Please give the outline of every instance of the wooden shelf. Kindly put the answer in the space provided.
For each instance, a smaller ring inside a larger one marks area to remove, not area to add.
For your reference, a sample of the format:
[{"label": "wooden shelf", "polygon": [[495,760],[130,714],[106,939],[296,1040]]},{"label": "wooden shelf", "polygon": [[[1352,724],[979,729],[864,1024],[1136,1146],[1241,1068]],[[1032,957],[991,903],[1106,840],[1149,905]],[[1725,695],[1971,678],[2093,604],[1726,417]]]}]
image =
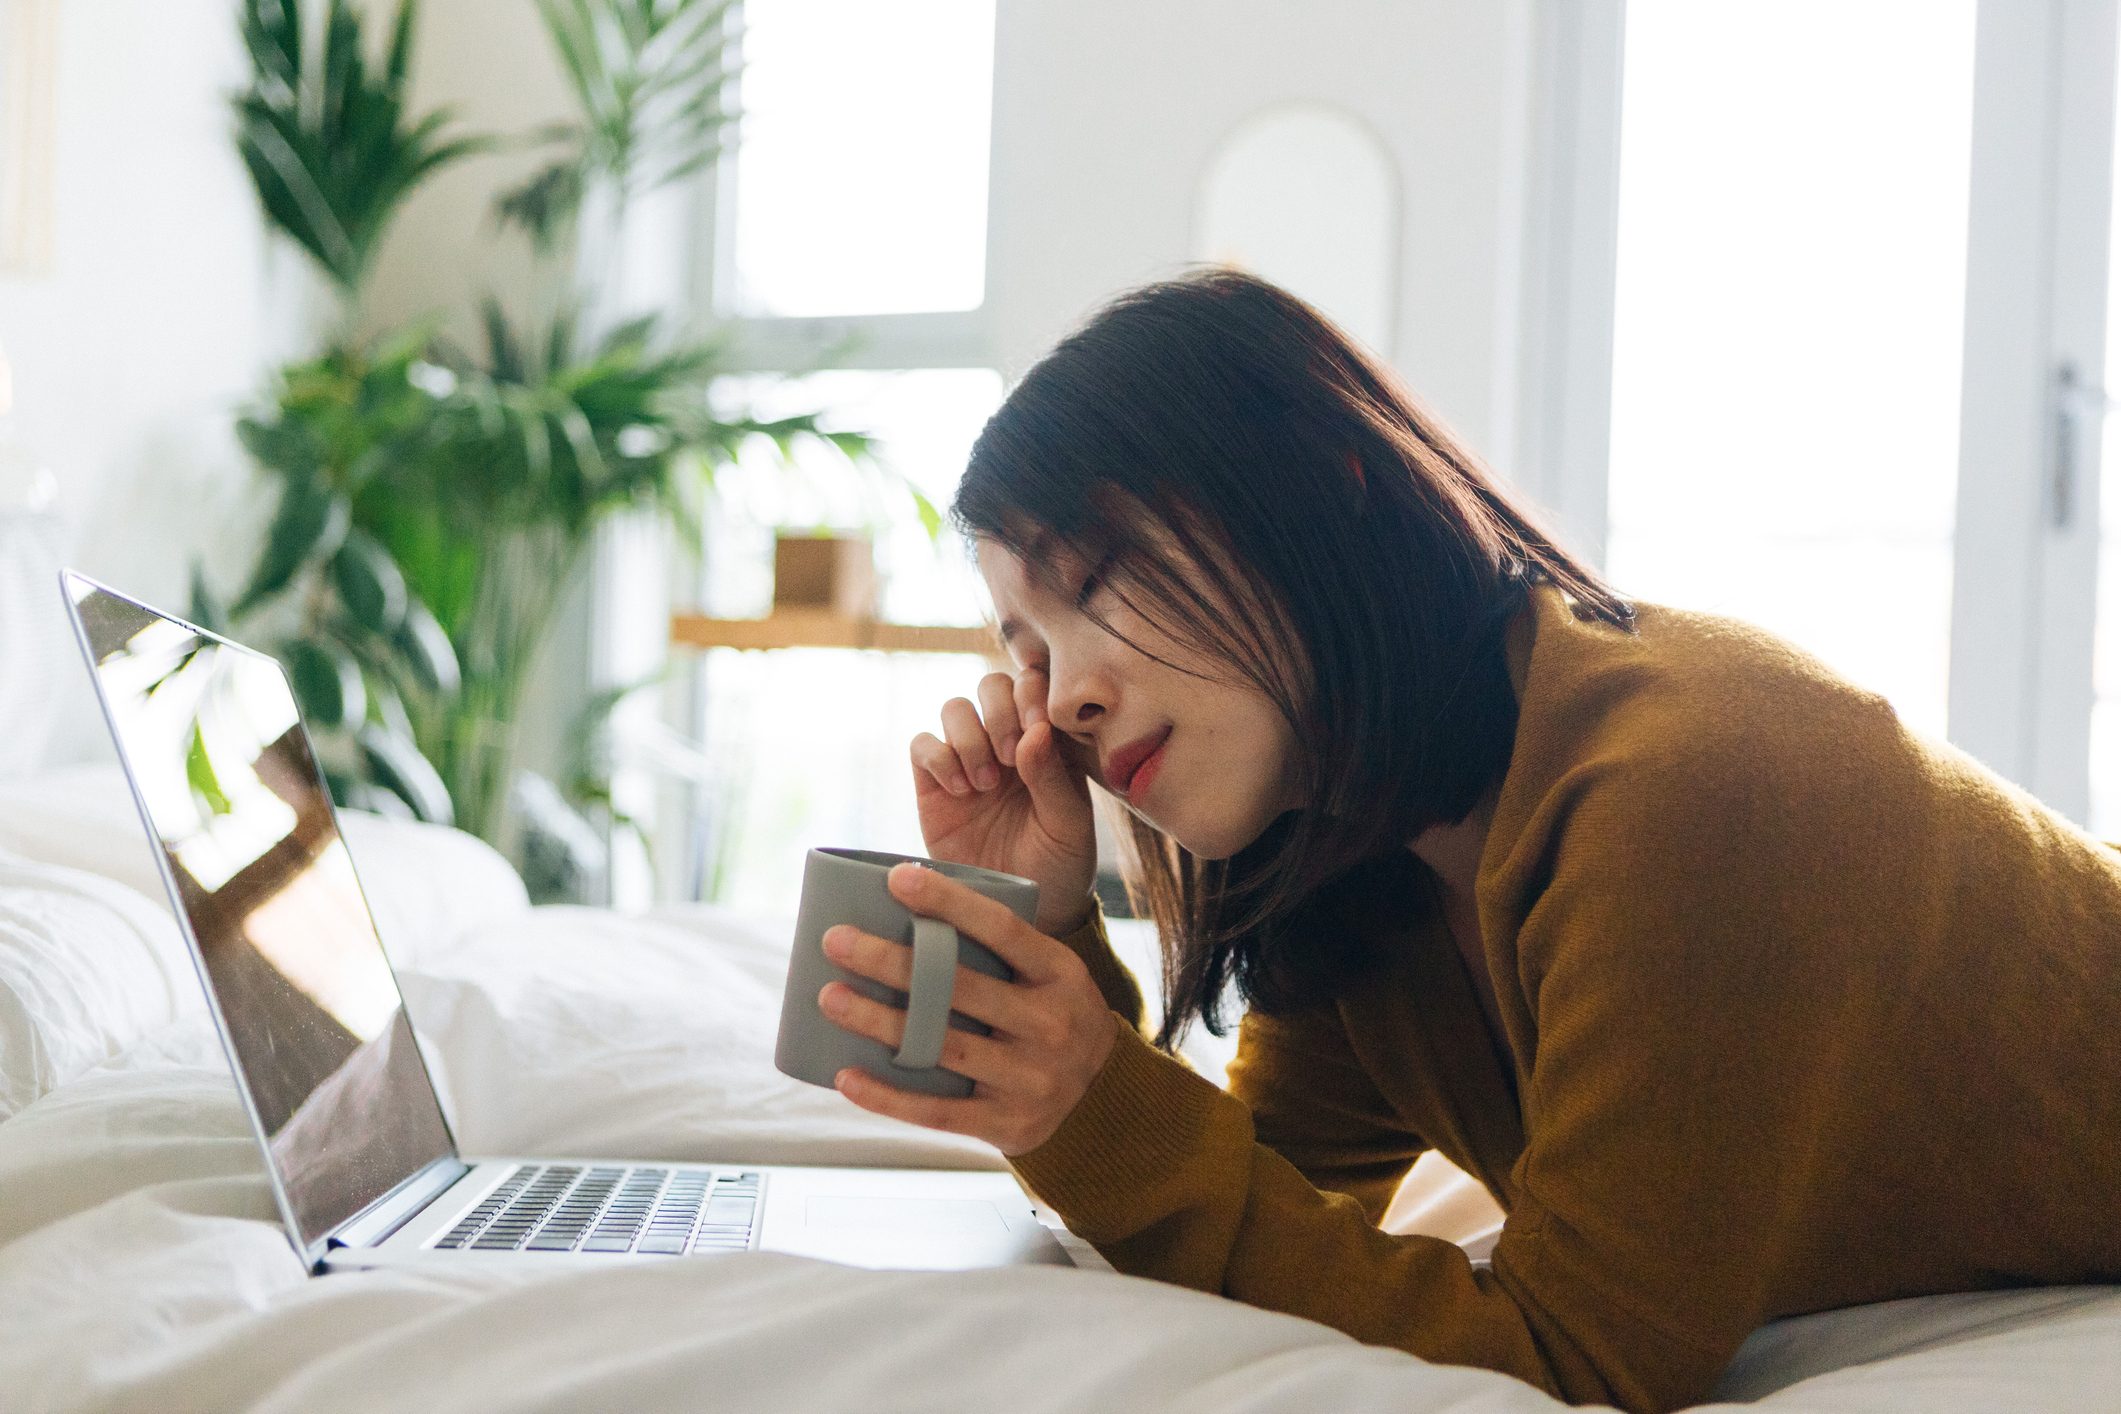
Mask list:
[{"label": "wooden shelf", "polygon": [[993,660],[1004,656],[993,629],[985,627],[913,625],[850,617],[823,610],[782,610],[764,619],[723,619],[683,613],[672,615],[670,637],[674,645],[695,648],[724,647],[751,650],[810,648],[862,649],[891,652],[975,654]]}]

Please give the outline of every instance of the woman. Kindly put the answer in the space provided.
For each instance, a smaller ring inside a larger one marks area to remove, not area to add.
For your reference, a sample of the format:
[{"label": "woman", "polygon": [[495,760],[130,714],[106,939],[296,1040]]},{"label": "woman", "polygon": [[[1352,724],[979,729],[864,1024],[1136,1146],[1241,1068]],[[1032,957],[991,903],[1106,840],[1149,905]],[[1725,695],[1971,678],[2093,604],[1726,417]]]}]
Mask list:
[{"label": "woman", "polygon": [[[1029,1186],[1120,1268],[1323,1321],[1365,1341],[1517,1375],[1567,1399],[1663,1410],[1700,1399],[1753,1328],[1794,1313],[1952,1289],[2121,1279],[2121,857],[1958,751],[1907,732],[1886,702],[1748,624],[1623,600],[1553,540],[1378,366],[1302,302],[1257,279],[1216,271],[1131,292],[1057,346],[1012,392],[976,444],[954,513],[973,541],[1017,672],[991,675],[911,746],[921,820],[931,854],[1036,878],[1042,897],[1034,926],[927,870],[894,871],[897,896],[986,942],[1017,971],[1011,984],[961,971],[954,1004],[995,1034],[953,1033],[943,1063],[977,1082],[966,1100],[917,1097],[850,1070],[839,1088],[863,1108],[993,1141]],[[1092,896],[1092,781],[1127,807],[1131,886],[1163,937],[1167,1010],[1151,1040],[1137,989],[1107,947]],[[1414,1158],[1432,1146],[1483,1183],[1508,1215],[1488,1268],[1448,1243],[1375,1226]],[[1248,1003],[1226,1093],[1168,1054],[1192,1019],[1216,1028],[1230,987]],[[906,949],[847,929],[826,944],[852,970],[904,987]],[[904,1014],[830,985],[819,1000],[839,1024],[896,1045]]]}]

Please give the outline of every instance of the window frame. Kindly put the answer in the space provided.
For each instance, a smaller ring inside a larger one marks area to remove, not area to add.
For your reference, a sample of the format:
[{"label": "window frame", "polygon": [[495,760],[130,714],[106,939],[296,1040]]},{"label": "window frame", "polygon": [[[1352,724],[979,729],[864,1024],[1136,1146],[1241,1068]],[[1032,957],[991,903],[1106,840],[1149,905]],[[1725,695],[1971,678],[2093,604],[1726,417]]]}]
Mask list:
[{"label": "window frame", "polygon": [[[765,316],[723,313],[721,295],[735,286],[737,181],[742,157],[741,144],[732,144],[705,171],[697,186],[694,218],[688,223],[691,308],[704,333],[708,328],[732,338],[729,373],[793,373],[829,367],[889,371],[935,368],[1002,368],[992,327],[995,256],[994,185],[995,161],[993,85],[990,81],[987,119],[990,133],[981,303],[972,309],[819,316]],[[741,61],[745,0],[736,0],[727,22],[736,28],[735,46]],[[733,106],[742,112],[742,64],[731,82]],[[990,72],[999,61],[998,43],[989,53]]]},{"label": "window frame", "polygon": [[[737,185],[742,144],[729,145],[694,185],[683,255],[694,335],[727,338],[729,350],[720,371],[725,375],[798,374],[829,369],[889,372],[976,368],[1005,373],[993,327],[996,224],[994,217],[994,105],[991,83],[988,116],[990,135],[981,303],[973,309],[814,316],[765,316],[725,313],[721,295],[735,286]],[[704,780],[664,778],[656,791],[655,826],[649,845],[659,894],[685,902],[701,896],[704,883],[700,828]],[[685,740],[705,742],[708,715],[707,652],[694,652],[680,665],[663,700],[664,724]],[[712,570],[703,544],[689,597],[702,601]],[[725,22],[733,26],[741,59],[744,0],[737,0]],[[731,83],[733,106],[742,111],[742,66]],[[999,63],[998,48],[990,53],[990,65]]]},{"label": "window frame", "polygon": [[[1978,0],[1958,469],[1955,508],[1947,730],[1951,742],[2080,823],[2088,814],[2102,399],[2071,404],[2057,378],[2066,363],[2091,390],[2103,389],[2115,107],[2116,7],[2121,0]],[[1605,556],[1619,191],[1625,0],[1546,0],[1535,19],[1517,464],[1524,484],[1598,564]],[[2075,416],[2074,456],[2061,461],[2063,421]]]}]

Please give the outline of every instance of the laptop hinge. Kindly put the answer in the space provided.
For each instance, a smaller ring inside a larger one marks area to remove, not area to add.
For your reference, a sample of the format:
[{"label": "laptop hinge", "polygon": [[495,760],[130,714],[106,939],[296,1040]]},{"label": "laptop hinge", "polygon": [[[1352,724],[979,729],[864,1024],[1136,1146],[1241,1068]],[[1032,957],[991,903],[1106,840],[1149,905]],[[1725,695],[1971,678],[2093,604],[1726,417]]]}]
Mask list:
[{"label": "laptop hinge", "polygon": [[453,1155],[433,1161],[340,1226],[326,1239],[329,1247],[367,1248],[383,1242],[440,1194],[473,1170]]}]

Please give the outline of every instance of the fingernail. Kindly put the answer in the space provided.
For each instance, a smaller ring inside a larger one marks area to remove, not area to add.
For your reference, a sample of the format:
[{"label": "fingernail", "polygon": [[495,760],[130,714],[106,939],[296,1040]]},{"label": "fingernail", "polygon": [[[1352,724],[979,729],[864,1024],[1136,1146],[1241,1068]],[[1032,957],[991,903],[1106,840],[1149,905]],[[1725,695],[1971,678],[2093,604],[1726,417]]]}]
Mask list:
[{"label": "fingernail", "polygon": [[838,985],[834,983],[825,985],[819,993],[818,1004],[821,1011],[828,1015],[837,1015],[844,1007],[844,996]]},{"label": "fingernail", "polygon": [[1013,767],[1015,763],[1016,738],[1009,738],[996,744],[997,756],[1003,765]]},{"label": "fingernail", "polygon": [[826,955],[837,960],[846,958],[852,951],[851,939],[843,927],[834,927],[823,934],[822,947]]},{"label": "fingernail", "polygon": [[854,1071],[850,1068],[837,1072],[834,1078],[834,1088],[841,1091],[847,1090],[853,1082]]},{"label": "fingernail", "polygon": [[977,781],[981,789],[992,789],[999,784],[999,773],[996,768],[989,766],[982,766],[975,772]]}]

